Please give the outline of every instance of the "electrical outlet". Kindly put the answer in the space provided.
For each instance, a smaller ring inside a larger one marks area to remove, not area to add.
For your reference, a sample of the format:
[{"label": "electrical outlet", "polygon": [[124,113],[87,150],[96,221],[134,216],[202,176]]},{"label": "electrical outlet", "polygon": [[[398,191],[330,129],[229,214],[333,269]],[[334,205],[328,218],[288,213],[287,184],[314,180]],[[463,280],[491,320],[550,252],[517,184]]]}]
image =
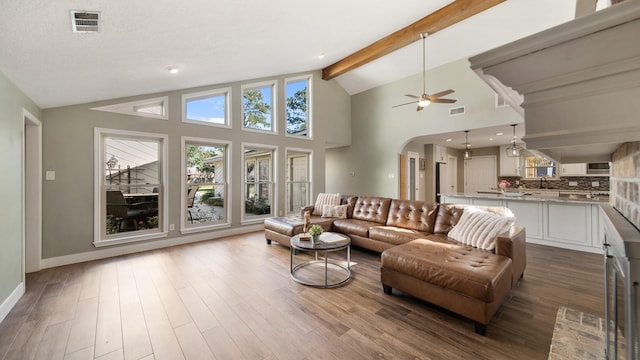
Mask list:
[{"label": "electrical outlet", "polygon": [[594,187],[599,187],[599,181],[593,181],[592,183],[591,181],[591,186]]},{"label": "electrical outlet", "polygon": [[51,181],[55,180],[55,171],[46,171],[45,177],[46,179],[47,180]]},{"label": "electrical outlet", "polygon": [[176,230],[175,229],[175,225],[174,224],[170,224],[169,226],[169,230],[172,231]]},{"label": "electrical outlet", "polygon": [[578,182],[576,181],[569,181],[569,186],[578,186]]},{"label": "electrical outlet", "polygon": [[281,209],[279,212],[279,216],[283,216],[283,212]]}]

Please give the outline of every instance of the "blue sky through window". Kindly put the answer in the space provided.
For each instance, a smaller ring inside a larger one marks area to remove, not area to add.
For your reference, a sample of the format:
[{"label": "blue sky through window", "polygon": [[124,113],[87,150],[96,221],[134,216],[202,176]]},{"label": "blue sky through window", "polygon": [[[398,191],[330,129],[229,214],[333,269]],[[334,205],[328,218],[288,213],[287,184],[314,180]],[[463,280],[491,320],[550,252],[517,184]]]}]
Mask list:
[{"label": "blue sky through window", "polygon": [[219,124],[225,124],[225,114],[226,94],[222,94],[200,99],[188,100],[186,103],[186,111],[187,119],[197,121]]},{"label": "blue sky through window", "polygon": [[265,120],[268,125],[262,124],[258,124],[247,126],[245,127],[264,130],[272,130],[273,100],[272,94],[273,88],[272,84],[267,86],[248,88],[244,89],[243,94],[243,106],[247,106],[248,101],[244,96],[246,92],[253,91],[257,91],[261,93],[262,97],[261,102],[266,104],[270,107],[268,111],[264,114]]},{"label": "blue sky through window", "polygon": [[307,87],[307,80],[305,79],[298,80],[300,81],[287,82],[286,87],[286,98],[292,97],[296,92],[303,89]]}]

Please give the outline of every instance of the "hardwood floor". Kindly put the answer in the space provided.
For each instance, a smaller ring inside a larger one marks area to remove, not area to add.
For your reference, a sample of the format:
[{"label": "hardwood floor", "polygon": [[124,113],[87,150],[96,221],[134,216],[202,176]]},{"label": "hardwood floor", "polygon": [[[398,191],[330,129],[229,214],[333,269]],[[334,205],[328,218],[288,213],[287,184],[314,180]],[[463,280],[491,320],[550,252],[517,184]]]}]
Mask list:
[{"label": "hardwood floor", "polygon": [[352,252],[353,279],[347,285],[333,289],[317,289],[294,283],[289,276],[289,249],[276,244],[266,245],[262,231],[250,234],[44,270],[27,276],[27,292],[0,326],[0,359],[314,359],[547,359],[557,308],[562,305],[603,317],[603,288],[602,257],[597,255],[530,244],[527,249],[528,266],[524,276],[488,327],[486,338],[475,334],[471,321],[394,291],[392,296],[384,295],[380,282],[379,255],[356,248]]}]

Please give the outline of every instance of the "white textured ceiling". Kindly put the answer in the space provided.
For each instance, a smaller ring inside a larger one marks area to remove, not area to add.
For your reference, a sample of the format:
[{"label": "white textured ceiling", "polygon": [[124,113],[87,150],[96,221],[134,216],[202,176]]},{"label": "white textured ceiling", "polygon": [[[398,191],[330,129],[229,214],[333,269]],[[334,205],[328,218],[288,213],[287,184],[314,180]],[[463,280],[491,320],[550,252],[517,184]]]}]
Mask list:
[{"label": "white textured ceiling", "polygon": [[[0,70],[40,107],[47,108],[107,99],[321,69],[448,4],[452,0],[404,0],[400,2],[369,0],[271,0],[193,0],[181,2],[166,0],[74,0],[62,1],[40,0],[0,0]],[[430,68],[473,55],[574,18],[575,0],[509,0],[455,26],[430,36],[427,41],[427,64]],[[421,72],[421,46],[417,43],[336,78],[339,83],[352,94]],[[102,31],[97,34],[75,34],[71,32],[69,10],[96,10],[102,12]],[[165,69],[170,66],[179,67],[180,73],[171,76]]]}]

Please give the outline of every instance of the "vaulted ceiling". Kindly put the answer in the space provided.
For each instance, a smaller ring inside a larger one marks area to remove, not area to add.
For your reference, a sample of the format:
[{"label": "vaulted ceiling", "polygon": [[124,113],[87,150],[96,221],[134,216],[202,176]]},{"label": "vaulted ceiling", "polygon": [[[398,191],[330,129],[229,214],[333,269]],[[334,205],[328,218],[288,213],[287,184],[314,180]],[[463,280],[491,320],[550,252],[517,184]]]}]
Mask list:
[{"label": "vaulted ceiling", "polygon": [[[278,0],[274,1],[246,0],[229,1],[195,0],[180,2],[165,0],[141,0],[131,1],[85,0],[54,1],[46,0],[2,0],[0,15],[0,71],[41,107],[46,108],[135,95],[266,77],[275,75],[324,69],[350,55],[450,4],[453,0],[405,0],[401,2],[353,0],[346,1]],[[479,53],[574,18],[575,0],[507,0],[458,23],[438,31],[427,39],[427,69]],[[350,95],[421,72],[422,65],[420,41],[417,36],[415,42],[367,64],[335,77],[337,81]],[[93,34],[71,32],[71,10],[99,11],[101,15],[101,31]],[[167,67],[177,67],[180,71],[176,74],[169,74]],[[457,0],[461,3],[475,3],[484,1]]]}]

